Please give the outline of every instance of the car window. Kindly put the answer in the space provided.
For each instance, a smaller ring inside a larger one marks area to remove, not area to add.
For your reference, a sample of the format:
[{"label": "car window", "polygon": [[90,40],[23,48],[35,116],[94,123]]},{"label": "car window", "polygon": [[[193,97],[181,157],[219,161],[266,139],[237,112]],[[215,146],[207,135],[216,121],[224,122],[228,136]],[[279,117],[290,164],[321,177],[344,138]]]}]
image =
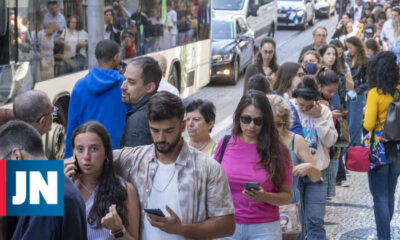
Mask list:
[{"label": "car window", "polygon": [[243,0],[213,0],[212,3],[212,8],[216,10],[241,10],[243,7],[245,1]]},{"label": "car window", "polygon": [[232,22],[224,21],[212,21],[212,38],[215,39],[231,39],[235,38],[234,30]]}]

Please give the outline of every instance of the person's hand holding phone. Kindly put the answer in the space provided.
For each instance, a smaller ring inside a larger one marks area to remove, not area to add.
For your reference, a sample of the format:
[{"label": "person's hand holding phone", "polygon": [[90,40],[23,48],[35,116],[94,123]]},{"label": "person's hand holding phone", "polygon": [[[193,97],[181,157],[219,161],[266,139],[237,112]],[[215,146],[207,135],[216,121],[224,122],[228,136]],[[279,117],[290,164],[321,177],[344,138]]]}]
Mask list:
[{"label": "person's hand holding phone", "polygon": [[147,213],[147,219],[152,226],[156,227],[165,232],[171,234],[182,235],[181,233],[182,227],[182,223],[181,221],[175,212],[167,205],[165,208],[170,215],[170,216],[166,217],[162,217],[155,215]]},{"label": "person's hand holding phone", "polygon": [[75,180],[77,174],[80,173],[80,170],[76,157],[74,157],[64,160],[64,174],[72,180]]},{"label": "person's hand holding phone", "polygon": [[262,187],[258,185],[258,189],[257,189],[253,187],[249,187],[249,184],[246,184],[246,186],[244,190],[242,192],[245,196],[249,198],[254,202],[266,202],[267,195],[263,188]]}]

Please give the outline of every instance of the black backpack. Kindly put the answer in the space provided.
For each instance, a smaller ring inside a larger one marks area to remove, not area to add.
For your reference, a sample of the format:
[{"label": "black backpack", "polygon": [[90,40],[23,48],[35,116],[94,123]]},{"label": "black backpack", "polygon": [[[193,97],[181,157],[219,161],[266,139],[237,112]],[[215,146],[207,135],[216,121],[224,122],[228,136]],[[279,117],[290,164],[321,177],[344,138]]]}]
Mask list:
[{"label": "black backpack", "polygon": [[[400,142],[400,104],[399,100],[400,96],[400,91],[398,90],[397,89],[393,96],[393,101],[391,102],[387,111],[386,119],[383,130],[383,136],[386,140],[396,142]],[[380,123],[379,116],[378,118],[378,119]],[[382,124],[380,122],[381,126],[382,128]],[[396,98],[397,93],[398,97]]]}]

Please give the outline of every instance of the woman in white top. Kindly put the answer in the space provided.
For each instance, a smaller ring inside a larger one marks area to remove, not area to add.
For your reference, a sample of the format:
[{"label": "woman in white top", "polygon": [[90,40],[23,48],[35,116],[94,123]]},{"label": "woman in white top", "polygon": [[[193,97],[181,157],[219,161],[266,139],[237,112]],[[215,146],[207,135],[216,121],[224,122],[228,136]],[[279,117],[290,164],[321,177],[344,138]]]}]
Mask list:
[{"label": "woman in white top", "polygon": [[79,25],[78,18],[72,15],[67,23],[68,27],[63,31],[58,41],[59,45],[64,46],[64,62],[60,73],[69,73],[81,70],[83,70],[86,63],[86,47],[88,44],[88,36],[87,32],[78,28]]},{"label": "woman in white top", "polygon": [[74,157],[72,161],[66,160],[64,167],[65,175],[71,178],[81,193],[86,205],[87,229],[88,239],[138,239],[139,229],[139,204],[136,190],[132,184],[123,180],[114,173],[113,166],[113,158],[111,141],[108,133],[104,126],[95,121],[90,121],[78,127],[75,131],[72,137],[72,146],[74,150]]}]

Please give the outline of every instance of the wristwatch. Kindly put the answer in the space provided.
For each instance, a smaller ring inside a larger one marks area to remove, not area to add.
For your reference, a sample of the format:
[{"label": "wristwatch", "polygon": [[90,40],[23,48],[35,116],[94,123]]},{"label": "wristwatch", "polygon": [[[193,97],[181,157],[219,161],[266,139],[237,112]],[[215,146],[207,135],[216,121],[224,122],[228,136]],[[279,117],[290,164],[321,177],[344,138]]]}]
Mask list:
[{"label": "wristwatch", "polygon": [[123,229],[120,231],[116,233],[114,233],[110,231],[111,233],[114,237],[116,239],[124,237],[126,233],[126,230],[124,226]]}]

